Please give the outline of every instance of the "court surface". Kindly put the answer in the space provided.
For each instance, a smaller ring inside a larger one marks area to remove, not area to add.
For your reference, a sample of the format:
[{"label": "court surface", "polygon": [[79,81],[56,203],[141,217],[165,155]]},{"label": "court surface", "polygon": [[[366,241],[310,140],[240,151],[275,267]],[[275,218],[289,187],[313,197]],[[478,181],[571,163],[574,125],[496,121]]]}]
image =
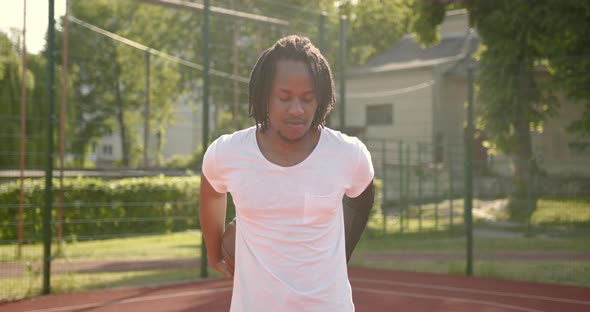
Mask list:
[{"label": "court surface", "polygon": [[[349,270],[351,284],[353,289],[353,297],[357,311],[427,311],[431,312],[444,311],[464,312],[547,311],[590,311],[590,288],[498,280],[438,274],[406,272],[360,268],[354,267]],[[169,311],[180,312],[197,311],[220,312],[229,310],[231,294],[231,280],[216,279],[182,284],[153,287],[116,289],[61,295],[52,295],[14,302],[0,303],[0,311],[6,312],[21,311],[51,312],[68,311],[119,311],[134,312]]]}]

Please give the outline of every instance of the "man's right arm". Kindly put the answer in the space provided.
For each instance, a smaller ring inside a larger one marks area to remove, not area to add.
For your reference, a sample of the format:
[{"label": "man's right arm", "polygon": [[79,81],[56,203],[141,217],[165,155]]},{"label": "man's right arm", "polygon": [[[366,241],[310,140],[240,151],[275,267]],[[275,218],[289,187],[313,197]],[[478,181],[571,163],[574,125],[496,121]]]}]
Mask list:
[{"label": "man's right arm", "polygon": [[201,230],[204,237],[207,249],[209,263],[220,273],[227,277],[231,277],[232,274],[223,260],[221,250],[222,238],[225,226],[225,222],[227,202],[227,197],[226,193],[219,193],[214,189],[206,178],[204,174],[201,175],[200,198],[200,207],[199,211],[200,217]]},{"label": "man's right arm", "polygon": [[346,249],[346,256],[347,264],[350,260],[353,252],[362,235],[363,231],[365,230],[374,201],[375,188],[372,180],[364,191],[357,198],[351,198],[344,196],[343,201]]}]

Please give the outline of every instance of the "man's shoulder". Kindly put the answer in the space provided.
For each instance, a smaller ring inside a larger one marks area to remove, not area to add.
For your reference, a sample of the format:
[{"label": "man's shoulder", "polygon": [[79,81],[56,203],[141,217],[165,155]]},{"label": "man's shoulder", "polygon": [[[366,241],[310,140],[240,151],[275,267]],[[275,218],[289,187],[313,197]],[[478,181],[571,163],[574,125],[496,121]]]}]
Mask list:
[{"label": "man's shoulder", "polygon": [[356,147],[364,145],[358,137],[350,136],[337,130],[331,129],[324,126],[323,130],[328,142],[341,146],[346,147]]},{"label": "man's shoulder", "polygon": [[236,131],[232,133],[222,135],[213,142],[213,144],[217,144],[217,148],[230,148],[232,147],[237,148],[247,143],[250,138],[250,136],[254,134],[256,130],[256,126],[253,126],[248,128]]}]

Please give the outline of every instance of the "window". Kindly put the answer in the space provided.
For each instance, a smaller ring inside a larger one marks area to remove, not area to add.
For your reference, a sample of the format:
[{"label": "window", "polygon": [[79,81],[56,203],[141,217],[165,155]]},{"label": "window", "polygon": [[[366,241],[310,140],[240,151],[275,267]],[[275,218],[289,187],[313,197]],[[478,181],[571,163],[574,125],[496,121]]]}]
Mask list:
[{"label": "window", "polygon": [[112,152],[113,150],[111,145],[103,145],[102,147],[102,151],[103,155],[112,155]]},{"label": "window", "polygon": [[368,105],[366,109],[366,125],[393,125],[393,104],[374,104],[372,105]]}]

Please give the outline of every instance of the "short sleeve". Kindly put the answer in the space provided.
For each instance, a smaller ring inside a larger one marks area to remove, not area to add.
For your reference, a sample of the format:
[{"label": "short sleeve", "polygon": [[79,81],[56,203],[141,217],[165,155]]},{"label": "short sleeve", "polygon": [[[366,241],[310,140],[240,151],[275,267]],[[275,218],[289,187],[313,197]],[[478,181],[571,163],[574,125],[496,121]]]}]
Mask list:
[{"label": "short sleeve", "polygon": [[217,193],[226,193],[227,191],[226,180],[222,173],[224,172],[217,161],[217,154],[220,143],[220,139],[217,139],[209,146],[205,153],[203,158],[202,169],[203,174]]},{"label": "short sleeve", "polygon": [[353,198],[358,197],[366,188],[374,178],[374,169],[370,153],[366,147],[361,141],[357,139],[357,144],[355,144],[355,148],[357,151],[357,156],[356,165],[351,168],[354,168],[352,172],[351,177],[350,187],[345,191],[347,197]]}]

